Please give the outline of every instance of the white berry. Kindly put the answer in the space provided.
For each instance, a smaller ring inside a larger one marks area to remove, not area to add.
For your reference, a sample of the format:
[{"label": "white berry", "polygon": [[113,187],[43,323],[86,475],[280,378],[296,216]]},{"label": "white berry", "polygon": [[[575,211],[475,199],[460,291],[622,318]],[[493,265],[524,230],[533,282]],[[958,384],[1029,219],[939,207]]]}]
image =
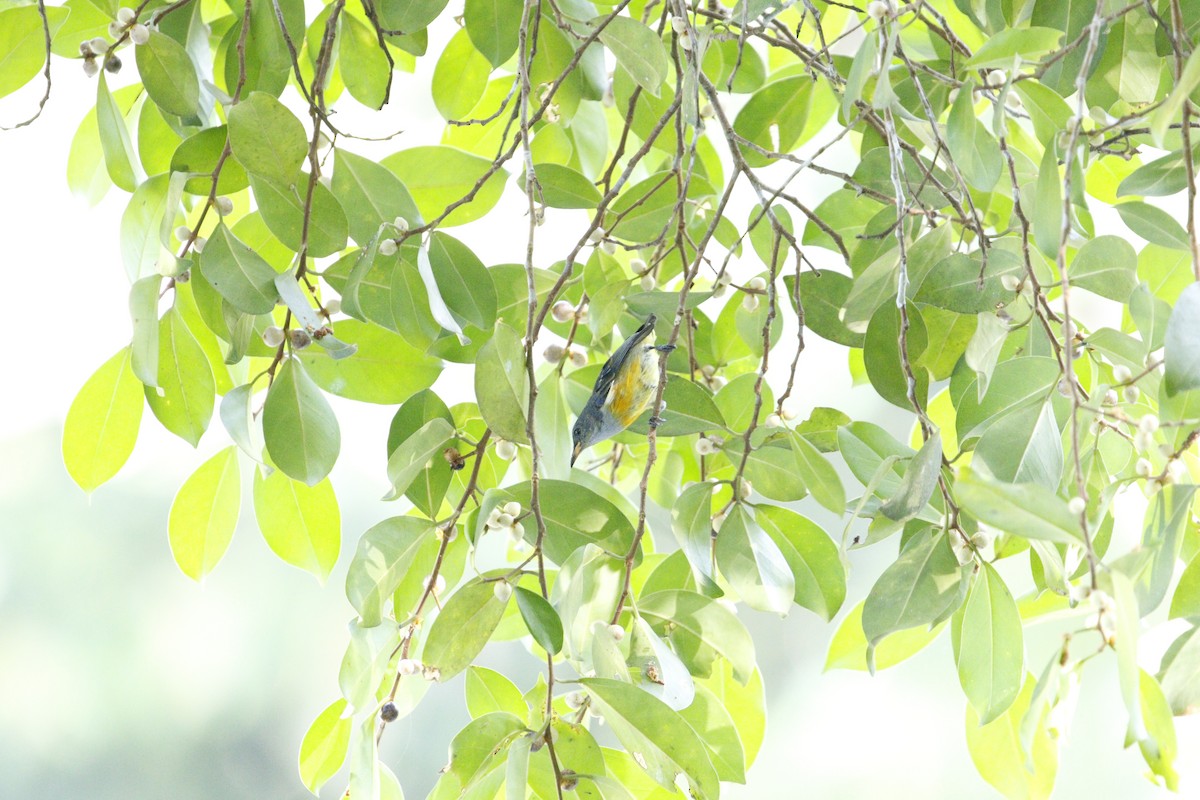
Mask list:
[{"label": "white berry", "polygon": [[215,206],[219,214],[223,216],[233,213],[234,205],[232,199],[226,196],[218,196],[215,201]]},{"label": "white berry", "polygon": [[1115,382],[1120,383],[1128,382],[1132,377],[1131,369],[1124,365],[1115,365],[1113,368],[1113,377]]},{"label": "white berry", "polygon": [[136,18],[136,13],[134,9],[129,7],[123,7],[118,9],[116,16],[117,21],[126,24],[128,24]]},{"label": "white berry", "polygon": [[613,639],[617,641],[622,640],[625,634],[624,628],[616,624],[608,625],[608,630]]},{"label": "white berry", "polygon": [[753,312],[757,310],[759,306],[759,300],[758,295],[752,294],[746,294],[742,301],[742,306],[745,311],[749,312]]},{"label": "white berry", "polygon": [[1144,478],[1149,477],[1152,472],[1152,466],[1149,460],[1145,458],[1139,458],[1135,467],[1135,471],[1137,475]]},{"label": "white berry", "polygon": [[867,13],[870,18],[877,20],[881,19],[889,12],[889,3],[879,0],[872,0],[867,7]]},{"label": "white berry", "polygon": [[131,41],[136,45],[143,45],[148,42],[150,33],[148,27],[140,23],[132,26],[129,33]]},{"label": "white berry", "polygon": [[421,664],[414,659],[408,658],[403,658],[398,663],[397,668],[400,675],[409,676],[416,674],[421,668]]},{"label": "white berry", "polygon": [[1145,414],[1139,421],[1138,427],[1140,431],[1147,433],[1153,433],[1158,430],[1160,423],[1158,417],[1153,414]]},{"label": "white berry", "polygon": [[551,314],[556,322],[564,323],[572,319],[574,315],[574,308],[572,304],[565,300],[559,300],[551,307]]},{"label": "white berry", "polygon": [[1130,403],[1134,403],[1137,402],[1140,396],[1140,390],[1135,386],[1130,385],[1124,388],[1123,393],[1125,400]]},{"label": "white berry", "polygon": [[687,21],[685,18],[678,16],[674,16],[671,21],[671,25],[674,32],[681,35],[687,31]]},{"label": "white berry", "polygon": [[511,585],[505,581],[499,581],[494,586],[494,595],[497,600],[502,603],[506,603],[512,595],[513,590]]},{"label": "white berry", "polygon": [[381,241],[378,246],[378,254],[385,256],[392,256],[397,252],[398,248],[396,240],[388,238]]},{"label": "white berry", "polygon": [[653,291],[656,287],[656,281],[653,275],[647,274],[640,279],[640,289],[645,292]]},{"label": "white berry", "polygon": [[767,285],[765,279],[759,276],[757,276],[752,278],[747,282],[746,287],[748,290],[761,292],[765,290]]},{"label": "white berry", "polygon": [[1001,276],[1001,285],[1006,291],[1013,292],[1019,291],[1021,287],[1021,280],[1014,274],[1008,273]]},{"label": "white berry", "polygon": [[515,444],[506,440],[498,440],[495,447],[496,455],[505,460],[510,460],[516,456],[517,449]]},{"label": "white berry", "polygon": [[1083,497],[1075,496],[1068,503],[1068,511],[1073,514],[1076,515],[1082,514],[1086,509],[1086,502]]},{"label": "white berry", "polygon": [[263,332],[262,337],[265,343],[271,347],[278,347],[284,342],[284,333],[282,329],[276,326],[269,326]]},{"label": "white berry", "polygon": [[782,427],[782,419],[780,415],[776,413],[772,413],[765,419],[765,426],[771,428],[777,428]]}]

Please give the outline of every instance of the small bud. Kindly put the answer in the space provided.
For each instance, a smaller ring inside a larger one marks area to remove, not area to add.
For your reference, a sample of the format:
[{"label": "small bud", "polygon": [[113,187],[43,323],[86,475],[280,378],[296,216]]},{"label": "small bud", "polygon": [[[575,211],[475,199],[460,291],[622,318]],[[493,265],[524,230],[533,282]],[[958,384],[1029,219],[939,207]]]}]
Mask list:
[{"label": "small bud", "polygon": [[753,488],[751,482],[745,478],[741,478],[739,481],[736,492],[738,499],[745,500],[751,496],[753,492]]},{"label": "small bud", "polygon": [[149,39],[150,32],[147,26],[139,23],[132,26],[129,32],[130,40],[136,45],[143,45],[147,43]]},{"label": "small bud", "polygon": [[515,444],[506,440],[497,440],[495,447],[495,451],[497,456],[505,460],[510,460],[514,458],[518,449]]},{"label": "small bud", "polygon": [[586,324],[589,318],[589,305],[585,302],[580,308],[576,310],[574,315],[576,320],[581,323]]},{"label": "small bud", "polygon": [[751,313],[757,310],[760,304],[758,295],[752,294],[748,294],[743,297],[742,306],[744,310]]},{"label": "small bud", "polygon": [[625,631],[623,627],[617,624],[612,624],[608,626],[608,631],[614,640],[621,641],[625,635]]},{"label": "small bud", "polygon": [[[439,596],[446,588],[446,582],[444,576],[439,574],[432,580],[432,593]],[[423,580],[423,588],[430,588],[430,576],[426,576]]]},{"label": "small bud", "polygon": [[1113,389],[1108,389],[1103,398],[1103,404],[1108,406],[1117,405],[1119,398],[1118,393]]},{"label": "small bud", "polygon": [[1138,476],[1144,478],[1149,477],[1152,473],[1152,466],[1150,461],[1145,458],[1139,458],[1135,466],[1135,471]]},{"label": "small bud", "polygon": [[1129,385],[1124,388],[1123,395],[1125,400],[1130,403],[1136,403],[1140,396],[1140,391],[1137,386]]},{"label": "small bud", "polygon": [[448,529],[444,527],[439,527],[435,529],[435,538],[439,541],[453,542],[457,538],[458,534],[457,526],[453,526]]},{"label": "small bud", "polygon": [[867,6],[867,15],[871,18],[877,20],[881,19],[888,14],[890,8],[889,3],[882,0],[873,0]]},{"label": "small bud", "polygon": [[773,413],[768,415],[765,421],[765,426],[771,428],[777,428],[782,427],[783,423],[781,416],[777,413]]},{"label": "small bud", "polygon": [[1001,276],[1001,285],[1006,291],[1013,292],[1018,292],[1021,288],[1022,280],[1015,275],[1016,274],[1008,273]]},{"label": "small bud", "polygon": [[233,212],[234,206],[232,199],[227,196],[218,196],[215,201],[215,207],[220,215],[225,216]]},{"label": "small bud", "polygon": [[495,599],[502,603],[507,603],[513,592],[512,586],[506,581],[497,581],[493,588]]},{"label": "small bud", "polygon": [[1160,423],[1158,417],[1153,414],[1145,414],[1139,421],[1138,426],[1140,431],[1149,434],[1153,433],[1158,430]]},{"label": "small bud", "polygon": [[603,228],[597,227],[596,229],[592,230],[588,237],[588,243],[594,245],[600,243],[607,235]]},{"label": "small bud", "polygon": [[677,34],[682,34],[687,32],[687,20],[683,17],[677,16],[673,16],[671,22],[672,30]]},{"label": "small bud", "polygon": [[337,314],[341,311],[341,301],[337,298],[333,298],[325,302],[324,308],[326,313],[331,316]]},{"label": "small bud", "polygon": [[698,455],[705,456],[710,455],[715,451],[711,441],[704,437],[699,437],[694,446],[694,450]]},{"label": "small bud", "polygon": [[89,57],[84,59],[83,64],[83,71],[87,77],[94,77],[99,71],[99,66],[94,58]]},{"label": "small bud", "polygon": [[565,300],[560,300],[555,302],[551,309],[551,314],[555,321],[562,323],[570,321],[574,315],[574,308],[572,304]]},{"label": "small bud", "polygon": [[767,285],[765,279],[759,276],[751,278],[746,285],[747,290],[760,292],[765,291]]},{"label": "small bud", "polygon": [[127,25],[136,19],[136,13],[134,9],[129,7],[120,7],[116,13],[116,20]]},{"label": "small bud", "polygon": [[548,363],[557,363],[561,361],[567,353],[562,346],[555,344],[550,344],[543,350],[543,356]]},{"label": "small bud", "polygon": [[1150,452],[1154,447],[1154,440],[1152,434],[1148,434],[1140,430],[1134,434],[1133,441],[1134,448],[1139,452]]},{"label": "small bud", "polygon": [[710,389],[715,392],[718,391],[726,385],[727,381],[723,376],[718,375],[714,375],[707,382]]},{"label": "small bud", "polygon": [[990,546],[993,540],[993,536],[991,532],[986,530],[979,530],[970,539],[971,544],[977,549],[985,549]]},{"label": "small bud", "polygon": [[496,526],[503,528],[510,528],[514,525],[514,520],[513,516],[502,512],[496,517]]},{"label": "small bud", "polygon": [[124,35],[125,27],[122,23],[115,21],[108,24],[107,31],[110,37],[117,39]]},{"label": "small bud", "polygon": [[1174,483],[1178,484],[1191,483],[1191,478],[1190,471],[1185,463],[1181,460],[1176,459],[1168,462],[1167,467],[1167,477]]},{"label": "small bud", "polygon": [[571,364],[577,368],[586,366],[587,362],[587,355],[583,351],[571,350],[569,353]]},{"label": "small bud", "polygon": [[613,90],[612,82],[609,81],[602,96],[601,101],[603,107],[608,108],[614,107],[615,103],[615,96]]},{"label": "small bud", "polygon": [[703,365],[700,370],[701,374],[706,378],[711,378],[716,372],[716,367],[712,365]]},{"label": "small bud", "polygon": [[97,37],[90,40],[88,44],[92,52],[97,55],[101,55],[106,52],[109,46],[109,41],[101,37]]},{"label": "small bud", "polygon": [[714,531],[719,531],[722,527],[727,518],[727,513],[718,513],[712,517],[711,526]]},{"label": "small bud", "polygon": [[284,342],[284,331],[280,328],[276,326],[270,326],[263,330],[262,336],[264,343],[271,347],[278,347]]},{"label": "small bud", "polygon": [[657,284],[655,277],[651,274],[644,274],[640,281],[640,287],[643,292],[649,292],[654,290]]},{"label": "small bud", "polygon": [[993,69],[987,73],[985,81],[987,86],[993,88],[997,88],[1003,86],[1008,80],[1006,72],[1001,69]]},{"label": "small bud", "polygon": [[[559,784],[562,790],[567,791],[572,791],[576,789],[578,785],[578,778],[575,772],[569,769],[563,769],[560,776]],[[551,728],[552,742],[556,732]]]},{"label": "small bud", "polygon": [[377,248],[377,252],[381,255],[386,256],[390,256],[395,255],[398,249],[397,243],[395,239],[388,238],[380,241]]},{"label": "small bud", "polygon": [[701,105],[699,112],[700,119],[712,119],[715,115],[715,110],[711,103],[706,102]]},{"label": "small bud", "polygon": [[522,511],[522,507],[520,503],[516,501],[507,501],[501,508],[501,512],[508,514],[514,518],[519,517]]},{"label": "small bud", "polygon": [[409,223],[407,219],[401,216],[397,216],[393,221],[393,226],[401,233],[407,233],[409,229]]},{"label": "small bud", "polygon": [[1124,365],[1119,364],[1114,366],[1112,370],[1115,383],[1124,383],[1130,381],[1132,377],[1132,373],[1128,367]]},{"label": "small bud", "polygon": [[104,65],[104,70],[111,74],[118,74],[122,67],[122,61],[117,55],[110,55]]},{"label": "small bud", "polygon": [[1074,515],[1081,515],[1086,509],[1086,500],[1078,495],[1070,499],[1067,506],[1070,513]]},{"label": "small bud", "polygon": [[1004,104],[1007,108],[1014,111],[1020,111],[1023,107],[1020,97],[1014,91],[1010,91],[1005,94]]},{"label": "small bud", "polygon": [[693,51],[694,43],[690,35],[686,32],[678,35],[678,42],[680,47],[685,51]]},{"label": "small bud", "polygon": [[79,54],[85,57],[90,56],[95,54],[91,47],[91,41],[84,41],[79,43]]},{"label": "small bud", "polygon": [[616,243],[611,240],[606,240],[600,244],[600,249],[605,253],[611,255],[615,254],[617,247]]},{"label": "small bud", "polygon": [[515,546],[523,543],[525,534],[525,528],[521,522],[515,522],[510,530],[510,537]]},{"label": "small bud", "polygon": [[385,723],[390,723],[399,718],[399,711],[394,702],[388,701],[380,708],[380,719]]},{"label": "small bud", "polygon": [[403,658],[398,663],[397,668],[400,675],[409,676],[416,674],[421,668],[420,663],[413,659],[409,658]]},{"label": "small bud", "polygon": [[716,299],[722,298],[727,292],[727,286],[718,284],[713,287],[711,291],[711,296]]},{"label": "small bud", "polygon": [[187,242],[191,237],[192,230],[187,226],[178,226],[174,232],[176,239],[181,243]]},{"label": "small bud", "polygon": [[645,274],[649,268],[647,264],[642,258],[633,258],[630,262],[630,268],[634,274],[639,276]]},{"label": "small bud", "polygon": [[797,418],[798,412],[789,404],[785,403],[781,410],[781,415],[785,421],[791,421]]},{"label": "small bud", "polygon": [[202,236],[196,236],[192,241],[191,247],[194,252],[201,253],[204,249],[207,243],[207,238]]},{"label": "small bud", "polygon": [[579,709],[586,701],[586,693],[581,691],[574,691],[569,693],[564,697],[564,701],[568,708],[575,709]]},{"label": "small bud", "polygon": [[312,340],[310,335],[306,330],[300,329],[294,329],[289,332],[291,345],[294,350],[301,350],[306,348],[310,345]]}]

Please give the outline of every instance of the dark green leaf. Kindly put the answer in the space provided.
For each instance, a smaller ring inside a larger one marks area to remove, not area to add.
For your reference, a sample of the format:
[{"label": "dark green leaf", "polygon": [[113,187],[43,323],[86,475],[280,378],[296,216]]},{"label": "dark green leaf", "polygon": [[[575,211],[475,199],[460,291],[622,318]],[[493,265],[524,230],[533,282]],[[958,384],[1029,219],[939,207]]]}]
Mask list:
[{"label": "dark green leaf", "polygon": [[194,66],[184,47],[169,36],[156,30],[151,30],[148,41],[135,47],[138,72],[149,96],[164,112],[180,116],[193,116],[199,113],[199,83]]},{"label": "dark green leaf", "polygon": [[518,607],[528,629],[537,644],[550,655],[556,655],[561,651],[563,644],[563,632],[562,623],[557,613],[547,600],[540,595],[517,585],[515,591]]},{"label": "dark green leaf", "polygon": [[462,671],[471,664],[490,638],[500,621],[507,603],[497,599],[492,583],[474,579],[444,601],[442,610],[431,625],[423,653],[425,666],[438,670],[438,680],[445,681]]},{"label": "dark green leaf", "polygon": [[340,429],[336,416],[318,387],[308,375],[302,364],[295,358],[288,358],[283,362],[269,390],[263,409],[263,426],[267,449],[275,465],[287,475],[310,486],[314,486],[326,477],[336,461],[341,444]]}]

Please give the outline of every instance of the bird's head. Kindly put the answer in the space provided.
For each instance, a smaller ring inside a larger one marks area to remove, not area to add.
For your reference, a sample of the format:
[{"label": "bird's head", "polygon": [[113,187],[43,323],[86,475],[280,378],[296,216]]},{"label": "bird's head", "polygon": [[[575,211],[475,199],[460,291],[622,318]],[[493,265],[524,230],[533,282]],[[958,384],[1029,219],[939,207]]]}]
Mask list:
[{"label": "bird's head", "polygon": [[603,438],[600,434],[601,422],[598,412],[590,406],[585,408],[573,426],[572,433],[573,448],[571,459],[572,467],[584,449]]}]

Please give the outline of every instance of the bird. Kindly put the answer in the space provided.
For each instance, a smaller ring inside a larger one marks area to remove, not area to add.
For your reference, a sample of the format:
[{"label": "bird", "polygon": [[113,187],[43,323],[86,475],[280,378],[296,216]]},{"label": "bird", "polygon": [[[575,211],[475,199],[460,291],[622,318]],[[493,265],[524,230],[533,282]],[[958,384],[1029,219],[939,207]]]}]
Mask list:
[{"label": "bird", "polygon": [[[671,353],[676,345],[651,345],[643,343],[653,332],[657,317],[652,314],[616,351],[604,364],[595,383],[592,394],[572,428],[573,449],[571,459],[572,467],[584,449],[623,431],[639,417],[656,395],[660,374],[658,353]],[[651,425],[657,425],[659,421],[657,417],[651,420]]]}]

